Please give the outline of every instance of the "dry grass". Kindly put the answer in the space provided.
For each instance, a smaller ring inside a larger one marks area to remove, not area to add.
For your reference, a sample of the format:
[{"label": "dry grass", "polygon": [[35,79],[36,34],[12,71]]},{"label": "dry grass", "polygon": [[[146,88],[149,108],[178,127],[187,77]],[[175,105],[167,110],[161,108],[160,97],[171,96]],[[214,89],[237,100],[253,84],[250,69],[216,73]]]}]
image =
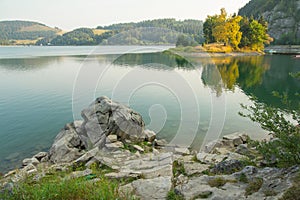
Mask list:
[{"label": "dry grass", "polygon": [[44,26],[37,24],[34,25],[25,27],[23,27],[17,32],[26,32],[41,31],[56,31],[56,29],[50,27]]},{"label": "dry grass", "polygon": [[96,35],[100,35],[106,32],[107,32],[107,30],[99,29],[93,29],[93,33]]},{"label": "dry grass", "polygon": [[224,46],[224,43],[214,43],[210,44],[207,44],[203,46],[204,50],[210,53],[229,53],[233,51],[232,47],[228,45],[226,46]]}]

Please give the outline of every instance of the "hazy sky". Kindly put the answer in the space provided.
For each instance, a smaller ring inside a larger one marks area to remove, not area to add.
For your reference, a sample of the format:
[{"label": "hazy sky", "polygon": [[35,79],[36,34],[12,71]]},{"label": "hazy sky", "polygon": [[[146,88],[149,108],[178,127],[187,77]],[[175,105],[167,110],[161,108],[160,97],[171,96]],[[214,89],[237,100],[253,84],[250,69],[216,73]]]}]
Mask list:
[{"label": "hazy sky", "polygon": [[222,7],[226,8],[227,12],[230,13],[238,12],[238,9],[245,5],[250,0],[51,0],[0,0],[0,20],[13,20],[18,19],[35,21],[43,23],[52,27],[56,26],[65,30],[69,30],[80,27],[95,27],[99,25],[108,25],[113,23],[126,22],[135,22],[150,19],[165,18],[188,19],[205,19],[207,15],[217,14]]}]

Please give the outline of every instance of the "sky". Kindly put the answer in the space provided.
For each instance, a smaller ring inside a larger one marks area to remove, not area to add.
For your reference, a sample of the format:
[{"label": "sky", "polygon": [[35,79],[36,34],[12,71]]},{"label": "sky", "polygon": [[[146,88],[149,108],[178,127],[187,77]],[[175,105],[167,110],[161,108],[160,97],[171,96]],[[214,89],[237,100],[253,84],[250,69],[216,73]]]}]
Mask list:
[{"label": "sky", "polygon": [[135,22],[151,19],[166,18],[174,18],[179,20],[190,19],[197,19],[204,20],[209,15],[219,14],[221,8],[225,8],[228,13],[231,14],[235,12],[237,13],[239,8],[242,7],[251,0],[51,0],[0,0],[0,21],[5,20],[26,20],[40,22],[52,27],[58,27],[64,30],[70,30],[81,27],[85,27],[94,28],[98,26],[109,25],[114,23]]}]

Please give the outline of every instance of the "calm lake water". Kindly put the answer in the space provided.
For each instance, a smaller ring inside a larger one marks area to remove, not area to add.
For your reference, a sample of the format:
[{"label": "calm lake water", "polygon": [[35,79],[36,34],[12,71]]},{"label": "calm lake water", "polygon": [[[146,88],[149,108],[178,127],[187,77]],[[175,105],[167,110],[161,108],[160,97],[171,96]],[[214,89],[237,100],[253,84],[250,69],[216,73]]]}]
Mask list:
[{"label": "calm lake water", "polygon": [[296,106],[299,101],[294,95],[300,88],[300,83],[289,76],[290,72],[300,71],[300,61],[287,56],[259,56],[232,58],[187,57],[168,53],[158,53],[170,47],[151,47],[103,46],[101,47],[0,47],[0,171],[5,171],[20,166],[21,160],[40,151],[47,151],[60,130],[67,123],[81,118],[80,111],[91,103],[96,97],[105,95],[115,100],[126,104],[142,114],[148,128],[155,130],[160,138],[164,138],[173,143],[190,146],[199,151],[203,142],[211,140],[222,135],[237,132],[246,132],[258,139],[264,137],[265,133],[258,125],[245,118],[239,116],[238,112],[242,110],[239,103],[251,104],[249,97],[252,93],[259,101],[279,107],[284,107],[279,100],[271,95],[272,91],[286,92],[292,101],[292,106]]}]

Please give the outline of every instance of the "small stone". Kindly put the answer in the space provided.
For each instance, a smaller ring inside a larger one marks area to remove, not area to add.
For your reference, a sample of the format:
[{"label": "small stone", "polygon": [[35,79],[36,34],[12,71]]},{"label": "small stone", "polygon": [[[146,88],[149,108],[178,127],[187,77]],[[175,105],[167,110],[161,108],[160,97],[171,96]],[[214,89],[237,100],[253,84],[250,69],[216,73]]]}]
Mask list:
[{"label": "small stone", "polygon": [[78,178],[90,175],[91,173],[92,175],[92,170],[91,169],[87,169],[83,171],[76,171],[71,173],[70,177],[73,178]]},{"label": "small stone", "polygon": [[116,142],[107,144],[105,144],[105,147],[110,150],[116,150],[122,148],[124,148],[124,144],[121,142],[120,141]]},{"label": "small stone", "polygon": [[238,146],[235,152],[242,155],[246,155],[250,153],[250,152],[248,148],[247,144],[242,144],[238,145]]},{"label": "small stone", "polygon": [[134,148],[139,151],[142,152],[144,152],[144,149],[138,145],[133,145],[133,149]]},{"label": "small stone", "polygon": [[158,140],[155,140],[155,144],[158,146],[164,146],[168,144],[168,142],[166,140],[162,139]]},{"label": "small stone", "polygon": [[47,152],[40,152],[33,156],[33,158],[39,159],[37,160],[41,161],[41,159],[49,155],[48,154]]},{"label": "small stone", "polygon": [[175,149],[175,153],[178,154],[182,155],[186,155],[190,154],[190,152],[188,148],[184,147],[176,147]]},{"label": "small stone", "polygon": [[117,142],[118,140],[117,139],[117,135],[108,135],[107,138],[107,140],[111,143]]},{"label": "small stone", "polygon": [[28,158],[24,159],[22,163],[24,165],[22,166],[26,166],[30,164],[36,165],[40,163],[36,158]]},{"label": "small stone", "polygon": [[156,133],[154,131],[148,130],[144,130],[144,133],[147,141],[152,142],[154,141],[156,137]]}]

